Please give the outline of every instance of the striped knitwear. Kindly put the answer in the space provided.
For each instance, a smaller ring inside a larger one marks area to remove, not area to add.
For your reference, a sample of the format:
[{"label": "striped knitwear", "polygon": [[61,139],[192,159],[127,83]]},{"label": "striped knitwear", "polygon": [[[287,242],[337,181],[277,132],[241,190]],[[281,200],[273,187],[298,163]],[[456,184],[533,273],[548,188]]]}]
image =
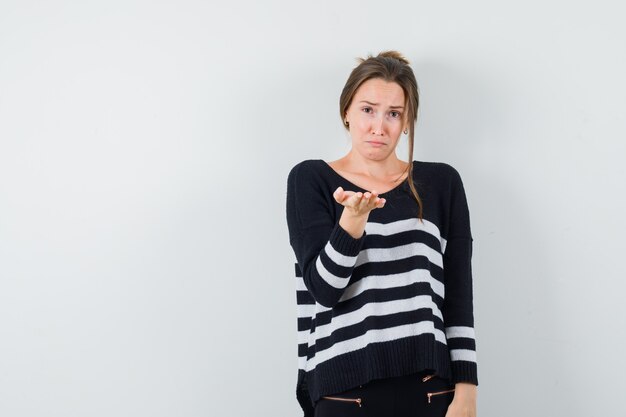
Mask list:
[{"label": "striped knitwear", "polygon": [[313,415],[313,407],[322,396],[335,394],[380,378],[399,376],[430,370],[453,383],[466,382],[478,385],[473,310],[471,257],[472,245],[469,210],[461,177],[456,169],[446,163],[413,161],[413,180],[423,203],[423,222],[417,217],[418,205],[411,193],[407,180],[379,196],[386,199],[385,206],[371,211],[362,237],[354,238],[338,224],[344,207],[334,200],[333,192],[340,186],[349,191],[368,191],[347,180],[324,161],[316,159],[301,161],[288,172],[286,210],[290,242],[296,258],[295,267],[297,311],[298,372],[296,396],[306,416]]}]

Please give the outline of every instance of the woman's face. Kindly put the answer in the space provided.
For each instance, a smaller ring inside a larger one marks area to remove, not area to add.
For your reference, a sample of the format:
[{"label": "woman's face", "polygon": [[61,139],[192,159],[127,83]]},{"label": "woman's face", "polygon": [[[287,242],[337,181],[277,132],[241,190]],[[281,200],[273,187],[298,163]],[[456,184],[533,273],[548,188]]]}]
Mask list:
[{"label": "woman's face", "polygon": [[405,127],[405,99],[403,90],[397,83],[385,81],[379,78],[373,78],[363,83],[357,90],[346,113],[345,119],[349,122],[349,131],[352,138],[352,148],[368,159],[385,160],[395,149],[401,134]]}]

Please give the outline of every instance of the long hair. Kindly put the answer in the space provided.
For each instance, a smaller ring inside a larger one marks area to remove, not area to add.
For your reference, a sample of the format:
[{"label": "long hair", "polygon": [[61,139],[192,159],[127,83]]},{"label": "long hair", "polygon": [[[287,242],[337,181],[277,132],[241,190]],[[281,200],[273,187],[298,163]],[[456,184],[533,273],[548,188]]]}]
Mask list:
[{"label": "long hair", "polygon": [[367,59],[357,58],[359,64],[352,71],[342,91],[340,98],[340,116],[345,128],[349,130],[348,125],[343,121],[354,96],[361,84],[370,79],[379,78],[385,81],[397,83],[404,91],[406,112],[404,116],[408,126],[408,183],[412,194],[418,205],[418,218],[423,222],[423,204],[413,181],[414,128],[419,104],[419,94],[416,79],[407,59],[398,52],[393,50],[380,52],[376,57],[369,55]]}]

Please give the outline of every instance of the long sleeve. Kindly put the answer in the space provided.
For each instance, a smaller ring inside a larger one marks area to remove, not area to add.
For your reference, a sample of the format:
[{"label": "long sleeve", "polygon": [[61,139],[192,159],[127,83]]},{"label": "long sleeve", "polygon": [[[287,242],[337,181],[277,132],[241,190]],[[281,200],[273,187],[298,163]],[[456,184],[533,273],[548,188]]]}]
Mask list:
[{"label": "long sleeve", "polygon": [[453,383],[462,382],[468,382],[478,385],[473,310],[472,270],[471,266],[472,248],[473,239],[471,234],[469,210],[465,193],[461,178],[458,172],[452,167],[452,176],[450,184],[450,196],[449,225],[443,259],[444,265],[445,299],[444,297],[443,313],[446,336],[450,353]]},{"label": "long sleeve", "polygon": [[316,174],[305,161],[298,164],[289,172],[287,184],[287,219],[290,242],[301,270],[305,286],[316,302],[326,307],[332,307],[338,302],[349,282],[366,234],[356,239],[346,232],[339,224],[334,211],[332,191],[326,190]]}]

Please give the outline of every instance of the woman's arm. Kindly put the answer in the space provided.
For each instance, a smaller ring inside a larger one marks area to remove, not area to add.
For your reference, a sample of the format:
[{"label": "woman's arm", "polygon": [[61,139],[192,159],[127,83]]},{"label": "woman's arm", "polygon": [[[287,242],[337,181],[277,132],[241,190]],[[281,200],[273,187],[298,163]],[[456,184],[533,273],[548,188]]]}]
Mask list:
[{"label": "woman's arm", "polygon": [[455,386],[454,398],[447,411],[446,417],[476,417],[477,376],[476,350],[474,330],[472,277],[471,261],[473,240],[471,234],[470,219],[466,196],[462,181],[458,172],[453,168],[451,169],[448,231],[446,244],[444,252],[444,270],[445,292],[443,312],[446,336],[451,359],[452,377],[452,382]]},{"label": "woman's arm", "polygon": [[[369,213],[376,205],[382,206],[383,200],[374,195],[344,191],[340,189],[336,190],[333,196],[327,196],[323,185],[305,163],[300,163],[293,168],[289,174],[287,183],[287,219],[290,241],[300,267],[305,285],[316,302],[326,307],[332,307],[338,302],[349,282],[366,234],[365,229]],[[335,220],[334,200],[345,206],[338,221]]]},{"label": "woman's arm", "polygon": [[316,302],[326,307],[332,307],[338,302],[350,279],[359,252],[364,240],[365,232],[358,239],[352,236],[336,222],[332,198],[325,194],[324,186],[305,161],[295,166],[289,174],[287,184],[287,219],[290,243],[294,251],[306,287]]},{"label": "woman's arm", "polygon": [[444,320],[445,330],[450,355],[452,372],[452,383],[467,382],[478,386],[477,373],[475,337],[474,332],[472,272],[471,264],[473,238],[471,234],[469,210],[463,185],[460,175],[454,168],[450,167],[449,194],[449,217],[447,227],[446,242],[443,255],[445,294],[442,312]]}]

